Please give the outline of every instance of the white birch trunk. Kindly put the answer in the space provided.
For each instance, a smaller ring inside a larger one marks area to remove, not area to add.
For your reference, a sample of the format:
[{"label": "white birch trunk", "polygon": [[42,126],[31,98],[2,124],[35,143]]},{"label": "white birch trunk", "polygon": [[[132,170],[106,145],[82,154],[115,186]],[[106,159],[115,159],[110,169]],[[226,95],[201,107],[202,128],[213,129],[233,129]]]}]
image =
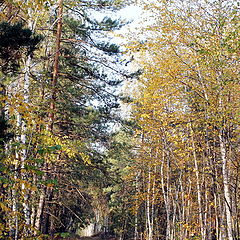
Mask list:
[{"label": "white birch trunk", "polygon": [[42,190],[41,194],[40,195],[39,202],[36,214],[35,225],[35,230],[36,228],[35,234],[37,234],[37,231],[40,230],[41,223],[41,219],[43,211],[45,199],[45,190]]},{"label": "white birch trunk", "polygon": [[[25,219],[26,226],[31,224],[30,210],[29,201],[29,191],[26,187],[24,181],[27,181],[27,177],[26,173],[22,173],[22,177],[23,181],[22,186],[21,185],[24,200],[23,201],[23,208]],[[29,103],[29,94],[30,78],[29,80],[30,70],[31,58],[32,57],[28,56],[25,63],[24,81],[23,85],[24,89],[23,95],[24,97],[24,103],[27,104]],[[24,169],[25,167],[26,162],[27,158],[27,139],[26,134],[27,128],[26,123],[23,119],[22,121],[21,138],[21,143],[23,146],[23,148],[21,152],[21,169]]]},{"label": "white birch trunk", "polygon": [[[18,200],[17,193],[15,187],[16,189],[16,183],[14,185],[15,185],[12,191],[12,197],[13,201],[12,206],[12,211],[14,216],[12,220],[11,218],[10,224],[10,228],[11,236],[16,240],[18,239],[18,218],[17,214],[18,210],[18,204],[17,206]],[[17,180],[17,167],[16,165],[15,171],[16,171],[14,175],[14,179],[15,183]]]},{"label": "white birch trunk", "polygon": [[191,138],[192,142],[193,154],[195,170],[197,190],[197,196],[199,216],[200,229],[202,240],[205,240],[206,238],[204,225],[203,220],[204,222],[203,217],[202,211],[201,194],[200,180],[199,175],[199,169],[197,160],[196,149],[193,136],[194,133],[193,132],[192,125],[191,128]]},{"label": "white birch trunk", "polygon": [[[139,239],[138,226],[138,205],[136,200],[135,209],[134,224],[134,240],[135,240]],[[136,183],[136,189],[135,189],[138,194],[140,193],[139,184],[139,178],[140,172],[137,172],[135,179]]]},{"label": "white birch trunk", "polygon": [[[27,174],[24,169],[26,164],[27,158],[27,134],[26,136],[27,128],[26,122],[25,120],[20,118],[21,133],[20,140],[21,143],[23,147],[20,154],[21,168],[24,172],[21,173],[22,177],[22,182],[21,187],[23,198],[23,203],[22,201],[24,216],[25,224],[27,225],[25,229],[26,233],[26,235],[31,232],[29,227],[31,224],[31,214],[29,200],[29,189],[26,188],[25,180],[26,182],[28,178]],[[32,59],[31,55],[29,54],[26,59],[24,68],[23,85],[23,90],[24,104],[27,106],[29,103],[29,98],[30,76],[30,71]],[[36,22],[35,20],[35,24],[32,19],[31,20],[33,14],[31,9],[29,7],[28,12],[28,27],[32,32]]]},{"label": "white birch trunk", "polygon": [[155,164],[154,169],[153,181],[152,186],[152,198],[151,202],[152,200],[151,207],[151,219],[152,233],[152,237],[154,233],[154,223],[155,207],[155,199],[156,195],[155,197],[156,187],[156,176],[157,168]]},{"label": "white birch trunk", "polygon": [[233,230],[232,226],[231,207],[231,197],[229,187],[229,181],[228,170],[227,161],[226,150],[225,146],[224,139],[221,132],[219,133],[220,149],[222,164],[223,183],[224,190],[225,206],[227,226],[228,240],[233,240]]},{"label": "white birch trunk", "polygon": [[167,182],[165,187],[164,174],[164,170],[165,154],[163,149],[162,156],[162,162],[160,171],[161,173],[161,184],[165,207],[166,213],[166,240],[169,240],[170,238],[171,223],[170,222],[170,210],[169,195],[168,191],[169,183],[169,176],[168,167],[166,170],[167,178]]},{"label": "white birch trunk", "polygon": [[148,236],[148,240],[152,240],[152,228],[151,221],[150,206],[150,202],[151,186],[151,169],[149,165],[148,173],[148,177],[147,192],[147,199],[146,206],[147,222]]},{"label": "white birch trunk", "polygon": [[[179,179],[179,180],[181,195],[181,208],[179,212],[180,220],[180,222],[185,222],[186,217],[185,216],[186,211],[186,207],[184,195],[184,191],[182,177],[182,172]],[[183,240],[185,237],[185,231],[182,225],[182,224],[178,227],[180,228],[179,233],[180,231],[180,236]]]},{"label": "white birch trunk", "polygon": [[[228,164],[227,153],[225,143],[226,141],[224,137],[224,129],[223,127],[219,130],[218,139],[219,137],[220,153],[222,165],[223,186],[224,197],[225,199],[225,208],[226,218],[227,228],[228,240],[233,240],[233,227],[231,210],[231,196],[229,186],[229,177]],[[223,104],[222,93],[223,89],[220,90],[219,103],[219,110],[222,111],[223,111]],[[219,77],[220,80],[221,78],[221,73],[218,73]]]},{"label": "white birch trunk", "polygon": [[[20,155],[19,154],[18,150],[17,148],[15,155],[16,160],[15,165],[14,181],[15,181],[12,192],[12,197],[13,201],[12,206],[12,211],[14,216],[12,220],[13,222],[14,223],[10,225],[10,229],[12,237],[16,240],[18,239],[19,230],[18,221],[19,223],[18,214],[18,197],[16,189],[17,187],[18,172],[19,162]],[[16,124],[18,129],[20,129],[21,125],[21,117],[19,113],[17,113],[17,122]],[[19,133],[16,137],[16,142],[18,143],[20,142],[20,138]]]}]

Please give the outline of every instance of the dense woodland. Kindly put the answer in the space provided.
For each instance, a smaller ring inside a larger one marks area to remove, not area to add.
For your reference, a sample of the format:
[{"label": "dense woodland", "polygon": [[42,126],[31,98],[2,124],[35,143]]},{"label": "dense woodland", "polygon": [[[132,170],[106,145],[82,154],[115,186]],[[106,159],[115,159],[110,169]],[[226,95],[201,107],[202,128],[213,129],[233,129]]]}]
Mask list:
[{"label": "dense woodland", "polygon": [[[0,0],[0,213],[0,239],[12,240],[77,239],[81,236],[94,236],[90,240],[108,239],[161,240],[240,240],[240,195],[239,188],[240,146],[240,3],[235,0],[159,0],[153,1],[83,0]],[[128,25],[126,21],[114,18],[119,10],[133,3],[141,7],[143,19],[125,33]],[[116,44],[121,27],[125,29],[122,47]],[[123,114],[127,109],[131,112]]]}]

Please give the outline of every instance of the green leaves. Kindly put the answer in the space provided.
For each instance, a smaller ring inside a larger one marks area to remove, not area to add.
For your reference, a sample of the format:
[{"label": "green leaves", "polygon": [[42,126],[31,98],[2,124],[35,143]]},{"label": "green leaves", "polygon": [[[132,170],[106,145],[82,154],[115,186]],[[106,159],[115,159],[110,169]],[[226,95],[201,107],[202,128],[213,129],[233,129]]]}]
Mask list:
[{"label": "green leaves", "polygon": [[[61,150],[61,145],[53,145],[55,146],[45,147],[39,147],[37,151],[37,153],[40,153],[38,154],[43,155],[49,153],[55,153],[60,150]],[[39,160],[41,160],[40,158]]]},{"label": "green leaves", "polygon": [[115,44],[107,43],[99,43],[95,46],[100,50],[101,50],[110,55],[111,55],[119,53],[119,46]]}]

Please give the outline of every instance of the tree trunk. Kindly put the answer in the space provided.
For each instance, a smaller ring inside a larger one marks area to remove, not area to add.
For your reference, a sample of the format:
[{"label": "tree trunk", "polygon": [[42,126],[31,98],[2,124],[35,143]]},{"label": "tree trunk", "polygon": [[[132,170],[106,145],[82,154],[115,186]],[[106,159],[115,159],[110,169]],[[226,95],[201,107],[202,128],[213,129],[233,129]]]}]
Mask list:
[{"label": "tree trunk", "polygon": [[227,226],[228,240],[233,240],[233,230],[232,226],[231,207],[231,198],[229,188],[229,180],[228,171],[227,160],[226,151],[223,134],[223,130],[219,133],[220,149],[222,164],[223,183],[224,190],[225,206]]},{"label": "tree trunk", "polygon": [[[63,0],[58,0],[57,6],[58,4],[57,27],[56,39],[55,48],[55,53],[53,66],[52,85],[52,89],[50,106],[49,119],[49,123],[47,127],[48,130],[52,133],[54,129],[55,115],[56,108],[57,88],[57,83],[59,72],[59,66],[60,48],[61,40],[62,28],[63,6]],[[43,212],[47,189],[43,189],[40,196],[37,213],[35,227],[38,229],[42,228],[41,227],[41,220]],[[43,228],[45,228],[44,232],[48,234],[49,228],[49,222],[50,224],[49,214],[46,214],[45,225],[47,225]],[[53,191],[51,188],[49,193],[52,198]],[[48,164],[46,162],[43,166],[47,169],[48,168]],[[44,179],[47,180],[47,173],[44,173]]]},{"label": "tree trunk", "polygon": [[151,170],[150,165],[148,171],[148,175],[147,192],[147,199],[146,206],[147,222],[148,238],[148,240],[152,240],[152,230],[151,217],[150,206],[150,202],[151,186]]},{"label": "tree trunk", "polygon": [[[167,167],[164,172],[165,157],[165,154],[163,149],[162,155],[162,159],[161,170],[160,169],[161,175],[161,184],[165,207],[166,213],[166,240],[169,240],[171,235],[171,231],[170,214],[170,208],[169,195],[168,191],[169,189],[169,171],[168,167]],[[167,181],[165,184],[164,177],[164,173],[165,171],[167,175]],[[168,163],[167,164],[168,166]]]},{"label": "tree trunk", "polygon": [[[29,232],[29,228],[31,221],[30,215],[29,196],[29,190],[26,188],[25,183],[26,182],[28,177],[25,171],[21,173],[23,182],[21,186],[22,191],[23,195],[23,208],[25,219],[25,223],[27,226],[25,231]],[[29,101],[29,92],[30,78],[29,80],[30,72],[31,56],[29,55],[26,60],[25,65],[24,77],[23,88],[24,104],[28,105]],[[24,147],[21,151],[21,169],[25,169],[25,166],[27,158],[27,139],[26,134],[27,128],[26,123],[22,118],[21,121],[21,135],[20,139],[21,143]]]},{"label": "tree trunk", "polygon": [[[42,215],[43,213],[44,206],[46,194],[46,187],[43,186],[41,190],[41,191],[39,199],[38,207],[36,213],[35,225],[34,225],[36,230],[35,233],[36,236],[38,230],[39,231],[40,231]],[[46,174],[45,172],[42,180],[45,181],[46,181]],[[46,167],[46,164],[45,165]],[[47,169],[46,170],[47,172]]]},{"label": "tree trunk", "polygon": [[199,216],[200,229],[202,240],[206,240],[205,231],[203,219],[202,209],[201,192],[200,182],[199,175],[199,169],[197,160],[196,149],[193,136],[194,134],[192,127],[191,125],[191,138],[192,142],[193,154],[195,170],[196,179],[197,195],[198,206]]},{"label": "tree trunk", "polygon": [[[138,204],[136,199],[135,209],[136,207],[135,211],[134,222],[134,240],[135,240],[139,239],[138,224]],[[136,188],[135,190],[138,195],[140,193],[139,184],[139,178],[140,172],[137,172],[135,179],[136,183]]]},{"label": "tree trunk", "polygon": [[49,121],[49,125],[48,127],[51,132],[53,131],[54,122],[55,118],[56,101],[57,95],[56,97],[57,91],[57,83],[59,72],[59,67],[60,47],[62,30],[62,26],[63,8],[63,0],[58,0],[58,17],[57,15],[58,20],[57,29],[56,40],[56,44],[54,62],[53,68],[52,85],[52,93],[50,106]]},{"label": "tree trunk", "polygon": [[155,208],[155,199],[156,195],[155,197],[156,187],[156,174],[157,168],[155,164],[154,169],[153,179],[152,188],[152,198],[151,202],[152,200],[151,205],[151,218],[152,234],[152,238],[154,234],[155,236],[154,226]]}]

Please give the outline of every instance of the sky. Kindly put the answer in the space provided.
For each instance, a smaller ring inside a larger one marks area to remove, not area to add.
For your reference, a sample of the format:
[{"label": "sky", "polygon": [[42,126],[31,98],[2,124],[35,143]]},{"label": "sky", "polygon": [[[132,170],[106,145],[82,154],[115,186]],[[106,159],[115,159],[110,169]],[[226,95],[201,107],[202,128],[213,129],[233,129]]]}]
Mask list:
[{"label": "sky", "polygon": [[[140,6],[139,6],[132,4],[114,13],[110,11],[107,15],[113,19],[120,19],[129,23],[125,25],[119,30],[113,32],[112,37],[111,36],[107,36],[111,38],[111,42],[120,45],[126,44],[128,40],[126,36],[131,32],[135,31],[134,30],[142,19],[143,11]],[[128,104],[123,104],[120,111],[122,117],[126,117],[128,118],[130,116],[131,108]],[[99,22],[100,21],[106,16],[106,12],[95,12],[93,13],[95,20],[96,18]],[[119,92],[126,92],[126,87],[127,83],[125,83],[117,90],[119,94]],[[123,61],[123,63],[130,61],[128,60],[129,56],[124,55],[122,59],[119,61]],[[128,65],[124,67],[127,68],[131,73],[132,69],[132,64],[128,64]],[[124,37],[117,37],[117,35],[121,35]],[[96,103],[98,102],[94,103],[92,104],[98,104]],[[116,126],[112,128],[115,129]],[[115,94],[117,94],[116,91]]]},{"label": "sky", "polygon": [[130,5],[122,9],[118,12],[119,17],[124,18],[122,19],[133,20],[131,21],[135,20],[135,21],[139,20],[141,16],[142,10],[139,6],[134,5]]}]

